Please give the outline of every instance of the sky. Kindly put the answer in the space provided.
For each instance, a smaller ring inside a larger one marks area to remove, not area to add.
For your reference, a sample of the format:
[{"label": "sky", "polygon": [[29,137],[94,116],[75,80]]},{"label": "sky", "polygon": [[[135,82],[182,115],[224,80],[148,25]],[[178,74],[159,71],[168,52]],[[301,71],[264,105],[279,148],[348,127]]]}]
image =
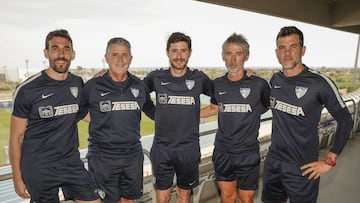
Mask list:
[{"label": "sky", "polygon": [[189,63],[189,67],[224,67],[224,63],[221,58],[221,47],[224,40],[234,32],[245,35],[250,44],[250,57],[244,66],[249,68],[264,67],[280,67],[275,55],[275,38],[281,27],[291,25],[296,26],[303,31],[305,44],[307,49],[302,61],[310,67],[354,67],[358,35],[322,27],[222,6],[189,0],[65,0],[59,1],[37,0],[0,0],[0,68],[18,68],[20,72],[26,70],[26,59],[30,72],[36,72],[47,66],[47,61],[43,54],[46,34],[53,30],[62,28],[68,30],[72,36],[76,57],[72,63],[71,68],[81,67],[86,68],[100,68],[107,67],[103,60],[107,41],[114,37],[123,37],[131,42],[133,58],[131,67],[136,68],[145,67],[149,68],[168,67],[168,61],[165,50],[167,38],[173,32],[180,31],[192,37],[193,51]]}]

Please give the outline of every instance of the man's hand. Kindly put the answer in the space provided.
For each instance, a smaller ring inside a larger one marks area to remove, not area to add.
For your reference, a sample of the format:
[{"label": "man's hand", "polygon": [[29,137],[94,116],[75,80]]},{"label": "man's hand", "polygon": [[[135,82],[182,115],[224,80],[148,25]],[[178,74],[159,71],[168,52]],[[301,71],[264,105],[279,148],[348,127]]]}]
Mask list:
[{"label": "man's hand", "polygon": [[308,179],[317,179],[322,175],[328,172],[332,167],[328,165],[327,166],[323,160],[319,161],[317,161],[306,164],[300,167],[302,168],[299,169],[303,170],[303,171],[302,175],[304,176],[309,175]]},{"label": "man's hand", "polygon": [[98,72],[93,76],[94,78],[103,76],[108,70],[109,69],[103,69]]},{"label": "man's hand", "polygon": [[[324,160],[320,160],[318,161],[312,162],[304,165],[299,168],[303,171],[302,175],[304,176],[309,175],[308,179],[317,179],[322,175],[328,172],[333,166],[326,164]],[[335,162],[337,158],[337,154],[330,152],[328,152],[325,159],[328,158],[329,158],[334,162]]]},{"label": "man's hand", "polygon": [[256,72],[250,69],[245,69],[247,77],[252,77],[250,76],[256,75]]},{"label": "man's hand", "polygon": [[18,181],[14,181],[15,192],[22,198],[30,198],[30,196],[26,189],[26,187],[23,181],[21,180],[16,180]]}]

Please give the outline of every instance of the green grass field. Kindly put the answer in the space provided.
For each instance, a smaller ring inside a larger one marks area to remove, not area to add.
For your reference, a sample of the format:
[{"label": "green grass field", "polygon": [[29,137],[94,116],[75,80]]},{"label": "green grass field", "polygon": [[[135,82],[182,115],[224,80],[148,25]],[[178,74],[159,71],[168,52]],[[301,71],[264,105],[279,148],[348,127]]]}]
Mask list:
[{"label": "green grass field", "polygon": [[[0,109],[0,166],[6,165],[7,164],[6,155],[4,147],[8,146],[10,131],[10,110],[8,109]],[[81,149],[86,148],[88,144],[88,123],[87,123],[83,121],[78,122],[80,150]],[[141,135],[143,136],[152,134],[154,131],[154,123],[155,122],[150,119],[143,113],[142,117],[141,126]]]},{"label": "green grass field", "polygon": [[[4,148],[6,146],[8,146],[10,130],[10,110],[8,109],[0,109],[0,166],[7,165],[6,154]],[[78,124],[80,149],[87,148],[88,142],[88,123],[84,122],[85,121],[80,121]],[[143,112],[142,116],[141,127],[141,136],[145,136],[148,135],[153,134],[154,130],[154,121],[150,120]],[[207,121],[211,121],[216,120],[217,116],[215,116],[208,118]]]},{"label": "green grass field", "polygon": [[6,162],[6,154],[4,148],[6,146],[8,146],[10,129],[10,110],[8,109],[0,109],[0,166],[8,164]]}]

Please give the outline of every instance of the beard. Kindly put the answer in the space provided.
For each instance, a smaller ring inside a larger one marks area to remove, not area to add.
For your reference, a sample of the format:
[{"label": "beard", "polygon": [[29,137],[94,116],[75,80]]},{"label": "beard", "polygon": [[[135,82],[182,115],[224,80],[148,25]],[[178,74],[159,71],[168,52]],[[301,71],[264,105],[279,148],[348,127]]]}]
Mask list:
[{"label": "beard", "polygon": [[228,73],[232,74],[237,73],[244,70],[244,68],[242,67],[235,66],[229,65],[227,68],[226,66]]},{"label": "beard", "polygon": [[296,61],[292,62],[294,63],[288,64],[283,64],[282,66],[283,70],[291,70],[295,68],[299,63]]},{"label": "beard", "polygon": [[292,70],[300,64],[302,63],[301,59],[301,55],[297,55],[297,54],[293,56],[284,56],[282,57],[277,55],[279,63],[282,65],[282,69],[285,70]]},{"label": "beard", "polygon": [[[58,58],[51,61],[50,62],[50,68],[52,68],[55,72],[60,73],[64,73],[68,72],[68,70],[70,66],[70,61],[64,58]],[[61,64],[56,64],[57,61],[61,61],[66,62]]]},{"label": "beard", "polygon": [[[187,61],[183,59],[178,59],[177,60],[171,61],[170,62],[171,67],[177,70],[184,70],[187,66]],[[182,65],[179,65],[178,61],[179,61],[180,60],[180,61]]]}]

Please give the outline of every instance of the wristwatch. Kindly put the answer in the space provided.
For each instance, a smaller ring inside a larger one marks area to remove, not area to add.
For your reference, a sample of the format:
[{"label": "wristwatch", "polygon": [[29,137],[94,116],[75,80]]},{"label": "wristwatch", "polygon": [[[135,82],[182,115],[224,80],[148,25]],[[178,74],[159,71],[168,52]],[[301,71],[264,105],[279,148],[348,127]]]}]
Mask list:
[{"label": "wristwatch", "polygon": [[324,159],[324,163],[327,165],[331,166],[332,167],[336,166],[336,162],[331,159],[332,158],[327,157]]}]

